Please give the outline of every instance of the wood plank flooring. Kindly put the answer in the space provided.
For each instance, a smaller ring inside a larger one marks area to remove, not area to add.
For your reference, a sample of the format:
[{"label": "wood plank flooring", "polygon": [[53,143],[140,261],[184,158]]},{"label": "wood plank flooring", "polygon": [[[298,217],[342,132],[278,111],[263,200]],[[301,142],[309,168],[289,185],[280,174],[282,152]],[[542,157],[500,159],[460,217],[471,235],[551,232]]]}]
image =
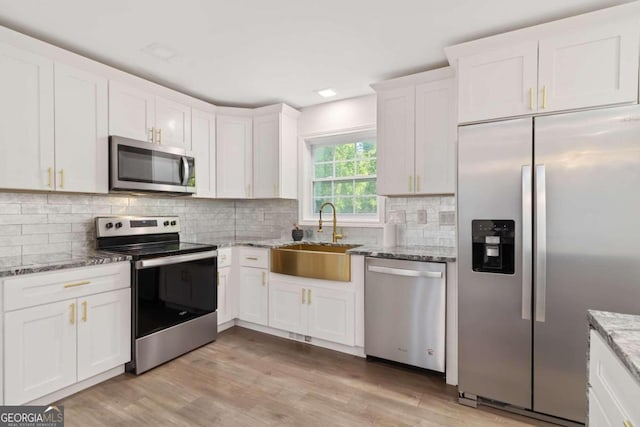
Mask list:
[{"label": "wood plank flooring", "polygon": [[356,357],[236,327],[219,334],[218,340],[140,376],[122,375],[58,402],[65,406],[65,421],[67,426],[213,426],[257,426],[276,425],[299,426],[350,426],[373,425],[398,426],[410,425],[431,426],[550,426],[544,423],[486,408],[472,409],[457,404],[456,388],[446,385],[441,376]]}]

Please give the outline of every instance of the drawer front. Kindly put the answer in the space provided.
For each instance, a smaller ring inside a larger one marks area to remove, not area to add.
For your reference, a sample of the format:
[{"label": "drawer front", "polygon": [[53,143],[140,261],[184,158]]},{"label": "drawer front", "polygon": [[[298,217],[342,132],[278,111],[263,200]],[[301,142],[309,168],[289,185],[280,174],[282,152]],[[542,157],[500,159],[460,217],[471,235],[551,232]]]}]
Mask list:
[{"label": "drawer front", "polygon": [[218,268],[230,267],[231,263],[231,254],[232,249],[230,248],[220,248],[222,249],[218,249]]},{"label": "drawer front", "polygon": [[31,274],[9,279],[3,280],[4,311],[9,311],[88,295],[117,289],[130,287],[130,262],[123,262],[110,264]]},{"label": "drawer front", "polygon": [[596,396],[608,419],[613,425],[622,426],[625,421],[631,422],[632,426],[640,426],[640,389],[640,385],[605,342],[597,331],[591,330],[590,338],[589,383],[592,391]]},{"label": "drawer front", "polygon": [[243,247],[239,249],[240,261],[241,266],[253,267],[267,269],[269,268],[269,249],[261,248],[255,248]]}]

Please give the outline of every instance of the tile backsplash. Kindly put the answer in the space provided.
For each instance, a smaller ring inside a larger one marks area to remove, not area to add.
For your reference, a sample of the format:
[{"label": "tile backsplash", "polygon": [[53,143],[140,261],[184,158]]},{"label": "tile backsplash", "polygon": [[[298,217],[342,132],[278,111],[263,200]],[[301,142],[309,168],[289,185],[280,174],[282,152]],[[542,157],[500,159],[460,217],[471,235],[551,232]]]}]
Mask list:
[{"label": "tile backsplash", "polygon": [[[396,243],[400,246],[433,246],[456,247],[456,215],[455,196],[444,196],[388,197],[385,204],[386,221],[396,223]],[[383,245],[383,232],[381,228],[348,227],[341,228],[338,221],[338,230],[345,236],[340,243],[357,243],[375,245]],[[332,227],[326,221],[323,233],[317,233],[315,226],[306,226],[302,227],[305,231],[305,239],[327,241],[331,239]]]},{"label": "tile backsplash", "polygon": [[181,218],[181,239],[185,241],[214,243],[224,240],[249,238],[262,239],[289,237],[292,224],[297,221],[297,200],[217,200],[177,197],[162,197],[119,195],[106,195],[11,192],[0,192],[0,267],[43,263],[69,259],[75,256],[81,256],[95,247],[94,217],[98,216],[119,215],[175,215]]}]

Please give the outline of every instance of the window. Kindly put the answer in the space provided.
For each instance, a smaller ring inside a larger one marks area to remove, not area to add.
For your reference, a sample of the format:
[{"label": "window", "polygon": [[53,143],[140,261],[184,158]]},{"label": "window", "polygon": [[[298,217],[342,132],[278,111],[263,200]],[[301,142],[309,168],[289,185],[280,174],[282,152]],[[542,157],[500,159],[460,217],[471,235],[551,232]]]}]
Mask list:
[{"label": "window", "polygon": [[379,200],[376,191],[377,150],[375,136],[375,131],[369,131],[315,138],[307,140],[307,154],[306,169],[307,181],[305,187],[303,218],[307,220],[313,220],[317,217],[320,206],[326,202],[332,202],[336,207],[337,214],[343,222],[379,222]]}]

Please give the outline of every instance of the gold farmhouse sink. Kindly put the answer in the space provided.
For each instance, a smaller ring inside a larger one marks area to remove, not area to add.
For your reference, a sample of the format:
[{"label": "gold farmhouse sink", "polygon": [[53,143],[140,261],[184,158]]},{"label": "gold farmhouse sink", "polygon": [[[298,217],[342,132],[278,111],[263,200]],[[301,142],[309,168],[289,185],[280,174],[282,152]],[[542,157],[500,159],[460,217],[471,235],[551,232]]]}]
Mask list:
[{"label": "gold farmhouse sink", "polygon": [[271,272],[302,277],[339,281],[351,281],[351,256],[345,252],[359,245],[304,244],[293,244],[271,249]]}]

